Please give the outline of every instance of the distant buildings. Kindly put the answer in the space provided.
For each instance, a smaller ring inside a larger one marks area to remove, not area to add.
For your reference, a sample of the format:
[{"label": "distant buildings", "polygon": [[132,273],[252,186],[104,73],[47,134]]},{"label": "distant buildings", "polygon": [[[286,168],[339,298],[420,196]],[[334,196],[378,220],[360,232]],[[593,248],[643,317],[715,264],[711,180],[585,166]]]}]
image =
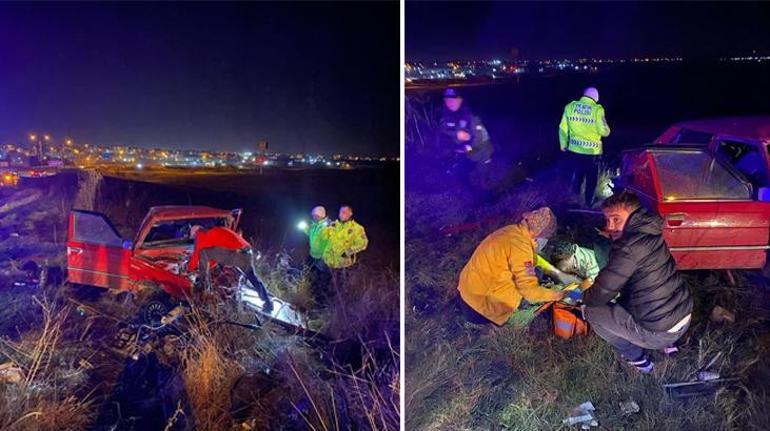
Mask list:
[{"label": "distant buildings", "polygon": [[[290,168],[349,169],[399,161],[399,157],[380,157],[336,154],[331,156],[319,154],[309,154],[297,153],[293,154],[245,152],[220,152],[204,150],[178,150],[155,148],[143,148],[123,146],[105,146],[76,142],[68,138],[62,144],[49,137],[42,146],[36,139],[25,145],[10,143],[0,146],[0,167],[40,165],[93,167],[98,166],[121,166],[142,169],[182,167],[215,168],[226,167],[240,169],[263,168]],[[33,133],[31,138],[37,138]]]},{"label": "distant buildings", "polygon": [[405,64],[405,78],[407,85],[427,81],[475,80],[508,78],[519,74],[532,73],[577,72],[595,72],[604,67],[615,64],[654,63],[674,63],[683,61],[682,57],[635,57],[637,58],[619,59],[608,58],[546,59],[535,61],[521,60],[515,61],[487,60],[479,61],[419,62],[409,62]]}]

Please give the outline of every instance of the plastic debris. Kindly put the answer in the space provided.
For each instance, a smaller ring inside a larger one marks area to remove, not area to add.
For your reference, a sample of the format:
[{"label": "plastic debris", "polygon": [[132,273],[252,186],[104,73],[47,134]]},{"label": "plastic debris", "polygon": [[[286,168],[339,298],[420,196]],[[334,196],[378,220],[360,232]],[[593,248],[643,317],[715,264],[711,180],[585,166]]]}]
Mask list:
[{"label": "plastic debris", "polygon": [[701,371],[696,373],[696,377],[698,381],[704,382],[709,381],[716,380],[720,378],[720,374],[716,372],[705,371]]},{"label": "plastic debris", "polygon": [[639,413],[640,409],[639,405],[633,400],[628,401],[620,403],[620,408],[623,416],[627,416]]},{"label": "plastic debris", "polygon": [[713,308],[710,316],[710,320],[715,323],[728,323],[730,324],[735,323],[735,314],[718,305]]},{"label": "plastic debris", "polygon": [[581,404],[571,411],[571,415],[562,422],[563,426],[571,426],[580,424],[582,429],[590,429],[590,427],[598,427],[598,421],[594,415],[595,408],[591,402],[588,401]]}]

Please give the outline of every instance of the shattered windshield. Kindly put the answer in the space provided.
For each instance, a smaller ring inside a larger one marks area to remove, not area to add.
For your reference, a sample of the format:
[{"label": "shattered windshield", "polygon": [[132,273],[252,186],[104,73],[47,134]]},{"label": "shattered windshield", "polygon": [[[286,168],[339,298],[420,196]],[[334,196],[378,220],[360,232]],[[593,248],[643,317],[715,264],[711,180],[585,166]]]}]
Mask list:
[{"label": "shattered windshield", "polygon": [[209,218],[187,219],[163,221],[154,224],[144,240],[142,247],[155,247],[188,245],[192,246],[194,242],[190,235],[191,228],[196,225],[200,225],[205,229],[221,226],[227,226],[228,219],[225,216],[220,218]]},{"label": "shattered windshield", "polygon": [[692,200],[751,200],[751,187],[740,180],[732,173],[708,154],[703,152],[660,152],[654,154],[657,172],[659,178],[664,200],[669,201]]}]

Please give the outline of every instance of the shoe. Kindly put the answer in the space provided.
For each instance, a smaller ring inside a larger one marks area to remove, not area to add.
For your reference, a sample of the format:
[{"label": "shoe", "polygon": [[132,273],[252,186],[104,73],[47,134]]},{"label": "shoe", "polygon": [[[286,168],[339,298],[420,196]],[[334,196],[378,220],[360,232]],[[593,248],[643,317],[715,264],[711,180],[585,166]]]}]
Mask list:
[{"label": "shoe", "polygon": [[635,361],[627,361],[628,364],[632,365],[643,374],[649,374],[653,372],[654,368],[654,363],[647,358],[646,356],[642,356],[642,358]]}]

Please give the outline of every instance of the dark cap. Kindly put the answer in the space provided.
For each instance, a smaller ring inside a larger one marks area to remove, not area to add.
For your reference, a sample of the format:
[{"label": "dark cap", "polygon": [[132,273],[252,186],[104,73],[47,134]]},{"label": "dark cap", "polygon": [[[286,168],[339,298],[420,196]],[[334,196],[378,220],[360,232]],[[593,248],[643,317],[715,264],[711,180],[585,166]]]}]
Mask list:
[{"label": "dark cap", "polygon": [[444,96],[444,98],[461,98],[461,96],[455,89],[451,88],[447,88],[445,91]]}]

